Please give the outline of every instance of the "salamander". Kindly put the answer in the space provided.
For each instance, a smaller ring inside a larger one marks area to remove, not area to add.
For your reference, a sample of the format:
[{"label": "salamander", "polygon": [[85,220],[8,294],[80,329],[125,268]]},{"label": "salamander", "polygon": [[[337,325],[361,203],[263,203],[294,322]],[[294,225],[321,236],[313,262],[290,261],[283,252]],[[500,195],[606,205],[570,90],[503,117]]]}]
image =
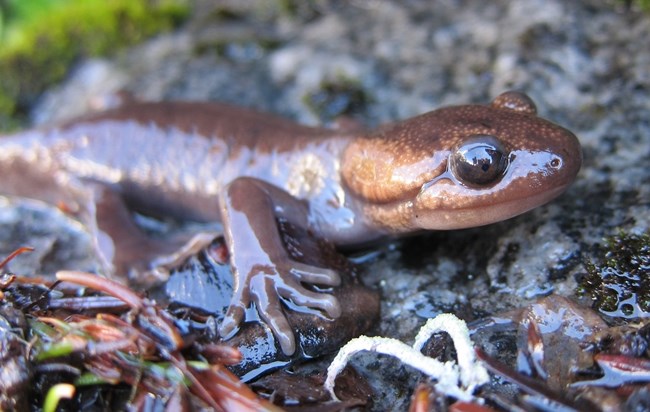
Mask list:
[{"label": "salamander", "polygon": [[277,223],[281,218],[343,247],[423,230],[445,230],[479,226],[513,217],[547,202],[562,193],[574,179],[581,165],[581,146],[573,133],[537,116],[536,106],[527,95],[509,90],[488,103],[446,107],[369,131],[345,131],[303,126],[280,117],[219,103],[179,102],[133,103],[56,125],[20,132],[0,138],[0,193],[39,199],[65,208],[89,228],[107,274],[136,275],[162,269],[165,262],[187,255],[196,244],[205,244],[195,239],[182,244],[146,236],[132,219],[132,211],[205,222],[222,222],[233,273],[233,297],[219,330],[223,338],[230,338],[252,313],[269,326],[285,355],[296,351],[295,337],[285,315],[284,300],[332,319],[340,315],[340,304],[326,289],[340,284],[339,274],[328,268],[315,267],[292,261],[282,243]]}]

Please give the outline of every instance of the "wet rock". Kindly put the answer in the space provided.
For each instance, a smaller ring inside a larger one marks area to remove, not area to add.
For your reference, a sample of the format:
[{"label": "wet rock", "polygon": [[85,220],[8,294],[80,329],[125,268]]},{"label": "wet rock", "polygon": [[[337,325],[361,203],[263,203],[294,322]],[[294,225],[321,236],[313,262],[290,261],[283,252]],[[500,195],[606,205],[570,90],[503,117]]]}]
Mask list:
[{"label": "wet rock", "polygon": [[[554,390],[565,390],[571,382],[575,381],[574,371],[587,368],[593,365],[593,354],[584,350],[586,343],[590,341],[596,333],[608,328],[606,324],[592,309],[582,307],[566,298],[552,295],[532,304],[522,311],[519,320],[518,336],[520,341],[519,348],[526,352],[533,364],[538,364],[537,373],[542,374],[550,388]],[[540,339],[540,358],[531,348],[534,344],[530,329],[534,324]]]},{"label": "wet rock", "polygon": [[648,357],[650,346],[650,336],[648,335],[650,331],[650,323],[646,319],[644,323],[611,327],[599,333],[594,336],[595,351],[619,355],[634,357]]},{"label": "wet rock", "polygon": [[[604,331],[609,327],[598,314],[589,308],[583,307],[564,297],[552,295],[517,310],[493,316],[490,322],[486,319],[474,326],[477,332],[477,343],[495,355],[509,363],[513,361],[512,354],[513,350],[517,351],[516,363],[519,370],[525,374],[540,377],[554,390],[566,389],[569,383],[575,381],[574,371],[590,367],[594,364],[593,353],[584,351],[600,332]],[[516,330],[516,346],[513,346],[512,333]],[[509,338],[503,336],[508,330],[511,334]],[[511,352],[510,358],[503,350]]]},{"label": "wet rock", "polygon": [[28,392],[32,376],[31,364],[27,355],[27,345],[25,341],[24,330],[26,322],[22,313],[8,305],[4,305],[0,310],[0,365],[3,365],[0,369],[0,410],[26,410],[29,399]]},{"label": "wet rock", "polygon": [[[323,386],[326,376],[325,371],[327,364],[323,362],[315,362],[295,368],[292,372],[278,371],[262,378],[251,384],[252,388],[258,393],[267,397],[273,397],[276,404],[283,406],[294,406],[291,411],[331,411],[348,410],[354,407],[371,407],[374,394],[366,381],[353,367],[346,367],[342,373],[337,377],[337,386],[341,388],[337,393],[338,401],[331,400],[329,393]],[[295,405],[300,405],[297,409]]]},{"label": "wet rock", "polygon": [[616,396],[595,388],[571,387],[575,382],[582,379],[584,371],[592,369],[595,365],[593,342],[600,333],[604,333],[609,328],[601,317],[590,308],[581,306],[565,297],[552,295],[531,304],[524,308],[487,318],[473,325],[473,337],[478,346],[483,348],[481,357],[490,371],[511,383],[513,387],[492,384],[490,389],[485,388],[487,398],[498,399],[501,406],[525,405],[550,409],[566,407],[580,409],[588,409],[601,402],[618,404]]},{"label": "wet rock", "polygon": [[[649,74],[650,49],[642,46],[650,31],[649,15],[638,10],[641,1],[625,2],[535,0],[479,2],[465,1],[436,2],[433,8],[430,1],[372,2],[362,5],[320,0],[306,19],[302,14],[259,13],[270,1],[237,2],[236,18],[224,25],[211,10],[226,3],[201,0],[200,17],[178,32],[161,35],[110,60],[82,62],[65,83],[53,89],[33,113],[34,119],[51,120],[66,114],[38,114],[56,108],[65,108],[88,101],[87,91],[113,92],[124,88],[143,100],[217,100],[279,113],[303,121],[323,123],[304,101],[342,73],[346,81],[357,81],[367,101],[357,115],[370,125],[415,115],[440,105],[485,102],[505,89],[520,89],[532,95],[541,113],[575,132],[584,147],[584,166],[575,184],[557,201],[508,222],[465,231],[432,234],[397,244],[369,265],[363,281],[382,288],[382,317],[378,334],[409,340],[425,319],[443,311],[470,313],[474,319],[519,308],[550,292],[570,296],[576,289],[575,273],[583,272],[582,260],[599,254],[595,245],[622,229],[635,234],[647,233],[650,227],[650,173]],[[401,369],[378,381],[378,411],[404,405],[410,395],[409,373]],[[501,330],[484,343],[514,360],[517,340],[514,332]],[[237,23],[243,31],[274,42],[273,48],[254,47],[256,40],[215,45]],[[371,376],[382,370],[396,370],[373,358],[358,370]],[[423,258],[412,264],[412,245],[418,245]],[[224,50],[254,50],[241,59]],[[83,87],[86,78],[108,87]],[[88,76],[87,66],[94,66],[100,75]],[[66,269],[83,267],[65,261]],[[56,255],[38,247],[46,258]],[[3,250],[12,251],[16,243]]]},{"label": "wet rock", "polygon": [[64,268],[72,268],[91,271],[97,270],[99,266],[96,255],[93,250],[89,233],[75,220],[61,211],[42,202],[27,199],[7,198],[0,195],[0,256],[7,256],[19,247],[30,246],[34,248],[32,252],[23,254],[7,264],[5,269],[20,274],[37,273],[47,275],[51,275],[57,270]]},{"label": "wet rock", "polygon": [[[285,301],[285,313],[295,333],[298,349],[292,357],[284,355],[269,328],[264,324],[254,321],[244,323],[237,334],[225,342],[238,348],[243,354],[243,361],[231,369],[245,380],[251,380],[266,372],[297,362],[319,357],[336,351],[346,342],[368,330],[379,317],[379,294],[362,285],[358,278],[358,269],[352,264],[330,244],[314,237],[305,231],[283,223],[281,229],[286,246],[293,259],[303,263],[337,270],[341,276],[341,285],[330,290],[326,289],[320,292],[333,294],[342,305],[342,315],[337,319],[332,320],[312,311],[308,312],[295,307],[291,302]],[[209,249],[190,259],[171,276],[165,288],[169,300],[176,306],[188,306],[213,316],[218,323],[223,317],[232,293],[232,278],[222,237],[218,238]],[[218,339],[214,331],[205,335],[206,339]]]},{"label": "wet rock", "polygon": [[646,387],[637,390],[628,398],[625,404],[625,410],[631,412],[639,412],[646,411],[650,410],[650,389]]}]

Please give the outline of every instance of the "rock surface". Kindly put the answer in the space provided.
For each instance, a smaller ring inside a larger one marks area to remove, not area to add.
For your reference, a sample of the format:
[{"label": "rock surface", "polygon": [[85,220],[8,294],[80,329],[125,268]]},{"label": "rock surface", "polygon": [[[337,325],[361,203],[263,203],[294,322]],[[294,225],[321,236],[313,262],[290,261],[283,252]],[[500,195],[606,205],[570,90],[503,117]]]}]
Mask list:
[{"label": "rock surface", "polygon": [[[581,260],[592,257],[594,246],[618,232],[645,233],[650,229],[650,97],[650,14],[602,1],[525,0],[514,2],[435,1],[296,2],[290,11],[264,0],[214,2],[199,1],[193,18],[178,32],[162,35],[111,59],[81,62],[67,81],[48,92],[33,112],[34,121],[43,122],[68,117],[112,102],[104,97],[123,90],[142,100],[192,99],[225,101],[274,112],[311,124],[329,123],[341,113],[371,125],[419,114],[439,106],[471,102],[486,102],[507,88],[525,91],[537,103],[539,114],[570,129],[580,138],[584,151],[584,164],[576,183],[559,199],[521,217],[487,227],[446,233],[440,232],[397,241],[383,247],[378,257],[366,264],[365,284],[380,288],[382,320],[374,333],[410,341],[425,318],[448,310],[470,320],[525,305],[533,299],[551,293],[572,296],[576,286],[575,275],[583,271]],[[392,360],[377,365],[375,358],[359,357],[356,365],[376,390],[375,408],[404,409],[417,377],[396,367]],[[7,254],[16,244],[3,245],[1,253]],[[11,225],[3,217],[1,233]]]}]

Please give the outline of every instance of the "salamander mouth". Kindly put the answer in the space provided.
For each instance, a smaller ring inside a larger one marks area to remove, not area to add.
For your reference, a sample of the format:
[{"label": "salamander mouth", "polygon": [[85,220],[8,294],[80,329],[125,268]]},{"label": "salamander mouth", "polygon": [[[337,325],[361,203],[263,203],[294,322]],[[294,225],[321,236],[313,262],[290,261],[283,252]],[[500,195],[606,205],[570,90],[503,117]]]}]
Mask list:
[{"label": "salamander mouth", "polygon": [[421,229],[436,230],[453,230],[486,225],[508,219],[517,216],[537,207],[547,203],[561,194],[567,189],[570,183],[565,183],[531,195],[525,195],[512,198],[499,202],[493,202],[482,206],[454,207],[444,207],[427,210],[421,210],[415,205],[417,211],[413,217],[414,226]]}]

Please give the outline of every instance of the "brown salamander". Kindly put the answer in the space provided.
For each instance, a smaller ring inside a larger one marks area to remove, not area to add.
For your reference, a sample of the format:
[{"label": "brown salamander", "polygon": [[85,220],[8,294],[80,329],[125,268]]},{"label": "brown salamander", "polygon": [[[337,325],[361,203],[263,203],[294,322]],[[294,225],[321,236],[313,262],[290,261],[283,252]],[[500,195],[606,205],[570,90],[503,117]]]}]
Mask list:
[{"label": "brown salamander", "polygon": [[178,246],[145,236],[131,219],[130,209],[200,221],[222,221],[234,275],[234,295],[219,332],[226,338],[235,334],[252,303],[287,355],[295,352],[295,339],[283,311],[282,299],[334,318],[341,314],[338,302],[330,294],[311,291],[305,284],[336,286],[340,280],[336,271],[300,264],[289,259],[278,232],[276,219],[285,219],[339,245],[352,245],[425,229],[456,229],[488,224],[515,216],[557,197],[574,179],[581,165],[581,147],[573,133],[537,116],[535,105],[524,93],[505,92],[488,105],[467,105],[444,108],[367,132],[347,132],[302,126],[281,118],[221,104],[178,102],[132,104],[51,127],[24,131],[0,139],[0,193],[40,199],[70,210],[91,229],[108,272],[132,275],[155,268],[163,256],[174,256]]}]

